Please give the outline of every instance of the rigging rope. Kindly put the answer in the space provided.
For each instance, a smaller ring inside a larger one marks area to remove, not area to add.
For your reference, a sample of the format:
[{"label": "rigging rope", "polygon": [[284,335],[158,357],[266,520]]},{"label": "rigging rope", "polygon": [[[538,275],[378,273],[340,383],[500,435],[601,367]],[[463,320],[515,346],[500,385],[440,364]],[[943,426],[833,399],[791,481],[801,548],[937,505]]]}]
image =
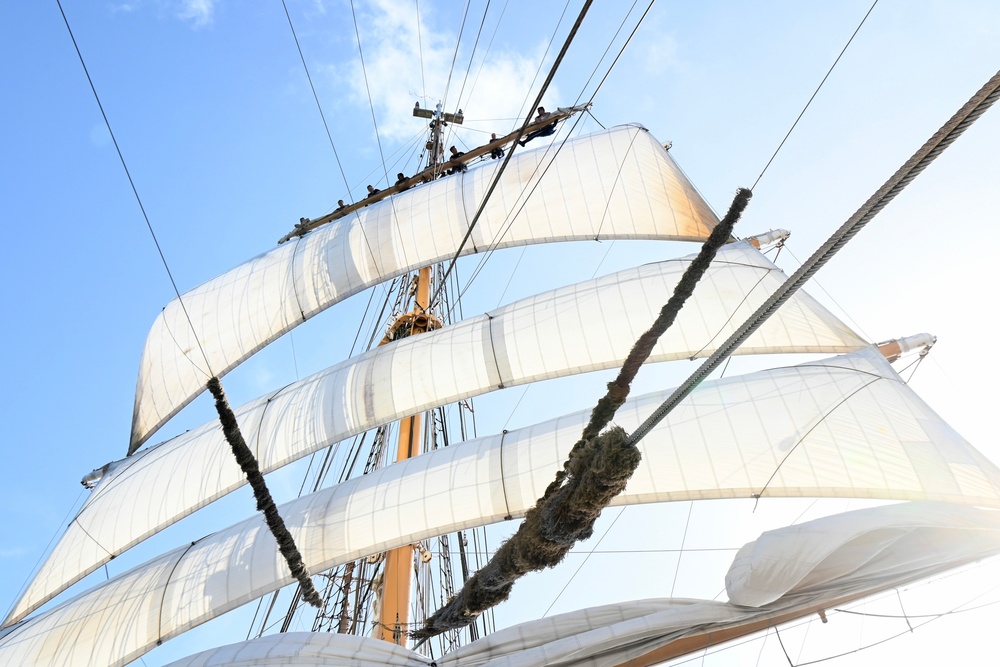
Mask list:
[{"label": "rigging rope", "polygon": [[522,137],[527,127],[531,123],[535,109],[541,102],[543,96],[550,84],[591,5],[594,0],[586,0],[559,53],[534,102],[530,111],[522,124],[514,141],[503,162],[497,170],[476,212],[471,221],[468,229],[439,283],[429,303],[434,304],[437,300],[443,284],[455,266],[474,230],[493,192],[499,183],[502,175],[515,152],[516,144]]},{"label": "rigging rope", "polygon": [[877,4],[879,0],[875,0],[829,69],[784,137],[764,167],[751,188],[752,191],[760,181],[764,174],[795,128],[830,75]]},{"label": "rigging rope", "polygon": [[268,526],[275,538],[280,551],[285,558],[292,575],[298,580],[303,597],[311,604],[317,607],[322,607],[322,600],[314,587],[307,568],[266,486],[257,461],[244,440],[235,416],[227,401],[218,378],[213,377],[208,383],[208,387],[215,399],[216,408],[223,427],[224,435],[231,448],[236,459],[251,485],[257,504],[257,509],[263,513]]},{"label": "rigging rope", "polygon": [[487,564],[472,577],[457,595],[428,619],[422,628],[410,634],[421,643],[443,632],[470,624],[484,611],[507,599],[515,582],[525,573],[558,565],[577,541],[591,537],[596,520],[614,497],[622,491],[638,465],[642,455],[621,427],[613,427],[602,433],[629,394],[631,383],[662,334],[671,326],[700,279],[708,269],[718,249],[729,240],[733,228],[752,196],[748,189],[740,189],[725,217],[713,230],[696,257],[682,275],[671,296],[649,329],[640,336],[629,353],[617,377],[608,384],[607,394],[598,401],[580,438],[571,450],[563,466],[534,507],[528,511],[517,532],[501,546]]},{"label": "rigging rope", "polygon": [[630,442],[637,443],[681,401],[688,395],[811,277],[821,268],[879,212],[950,145],[1000,97],[1000,70],[960,109],[858,209],[776,292],[671,395],[630,437]]},{"label": "rigging rope", "polygon": [[[172,273],[144,207],[113,130],[83,57],[60,1],[56,0],[57,4],[74,47],[113,143],[147,227],[181,308],[190,327],[206,365],[206,374],[210,376],[214,375],[206,353],[201,343]],[[129,456],[135,451],[130,447]]]},{"label": "rigging rope", "polygon": [[[217,408],[226,438],[254,491],[258,504],[258,509],[265,513],[268,525],[275,537],[293,575],[298,579],[307,599],[313,604],[319,605],[321,601],[313,586],[293,539],[280,516],[267,488],[257,462],[244,440],[235,417],[225,398],[221,383],[212,370],[206,353],[186,307],[144,207],[108,119],[60,1],[56,0],[61,14],[117,152],[126,175],[179,303],[204,359],[207,371],[211,377],[207,385],[215,398]],[[134,454],[135,448],[130,447],[128,455]]]}]

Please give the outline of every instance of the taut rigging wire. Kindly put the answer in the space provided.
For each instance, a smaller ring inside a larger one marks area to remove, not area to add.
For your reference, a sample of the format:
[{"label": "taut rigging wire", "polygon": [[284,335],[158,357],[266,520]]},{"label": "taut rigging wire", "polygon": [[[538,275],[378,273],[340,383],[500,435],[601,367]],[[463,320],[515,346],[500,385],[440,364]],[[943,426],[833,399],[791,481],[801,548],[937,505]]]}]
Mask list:
[{"label": "taut rigging wire", "polygon": [[[511,226],[517,214],[510,218],[506,227],[491,244],[489,248],[484,253],[465,286],[459,293],[458,300],[462,297],[482,270],[486,262],[488,262]],[[597,94],[603,86],[608,77],[620,58],[624,51],[627,47],[650,10],[654,1],[651,1],[621,48],[613,61],[590,97],[587,103],[592,103]],[[581,89],[581,93],[576,100],[577,105],[583,96],[583,91],[592,79],[594,74],[610,48],[611,44],[620,32],[632,10],[631,7],[614,35],[609,43],[608,47],[602,56],[587,82]],[[573,126],[567,136],[556,150],[558,155],[565,143],[565,142],[575,129],[582,119],[577,118],[574,122]],[[522,209],[525,204],[527,199],[531,196],[530,192],[525,198],[525,203],[522,203]],[[454,263],[457,259],[457,253],[455,257],[452,261]],[[532,190],[539,185],[537,181]],[[432,303],[436,302],[432,298]],[[636,5],[633,2],[633,7]],[[595,273],[596,276],[596,268]]]},{"label": "taut rigging wire", "polygon": [[136,187],[99,96],[60,1],[56,0],[59,9],[76,52],[113,143],[151,237],[153,241],[172,287],[203,357],[208,375],[214,376],[209,360],[178,289],[177,285],[142,202]]},{"label": "taut rigging wire", "polygon": [[949,146],[1000,97],[1000,70],[961,108],[857,210],[774,294],[673,393],[629,438],[630,442],[637,443],[681,401],[688,395],[811,277],[819,270],[879,212]]},{"label": "taut rigging wire", "polygon": [[[557,57],[537,96],[530,113],[526,117],[514,141],[520,140],[531,121],[535,106],[539,104],[550,84],[591,5],[593,0],[586,0]],[[459,246],[449,263],[441,282],[445,280],[453,269],[481,216],[489,199],[499,182],[515,151],[513,146],[496,172]],[[429,302],[433,304],[437,301],[441,287],[440,283]]]},{"label": "taut rigging wire", "polygon": [[766,164],[750,189],[752,192],[760,181],[766,171],[808,108],[852,42],[879,1],[875,0],[829,69],[784,137]]}]

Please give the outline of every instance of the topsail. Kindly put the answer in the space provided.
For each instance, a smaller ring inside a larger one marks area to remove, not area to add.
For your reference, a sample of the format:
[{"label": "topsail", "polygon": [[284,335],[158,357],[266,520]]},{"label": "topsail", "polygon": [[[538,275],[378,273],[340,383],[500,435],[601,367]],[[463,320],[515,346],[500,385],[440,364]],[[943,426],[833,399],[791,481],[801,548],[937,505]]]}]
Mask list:
[{"label": "topsail", "polygon": [[[431,333],[399,340],[348,360],[236,409],[237,418],[265,473],[336,442],[401,417],[493,390],[620,365],[636,338],[648,327],[690,260],[686,258],[642,266],[531,297]],[[79,578],[145,538],[245,483],[244,476],[232,459],[218,423],[214,421],[112,465],[15,606],[7,622],[17,620]],[[651,362],[706,356],[786,278],[782,272],[747,242],[724,246],[687,306],[654,350]],[[740,353],[843,352],[862,348],[864,341],[806,294],[798,294],[740,349]]]},{"label": "topsail", "polygon": [[[129,454],[135,451],[159,427],[197,396],[213,374],[220,377],[269,343],[321,311],[359,291],[412,270],[452,257],[457,251],[498,165],[493,164],[413,189],[367,207],[350,216],[261,255],[182,295],[183,305],[175,298],[158,316],[147,337],[139,370]],[[498,248],[558,241],[619,239],[704,240],[718,220],[660,144],[643,127],[622,126],[566,142],[560,149],[525,151],[511,159],[462,253],[467,254]]]}]

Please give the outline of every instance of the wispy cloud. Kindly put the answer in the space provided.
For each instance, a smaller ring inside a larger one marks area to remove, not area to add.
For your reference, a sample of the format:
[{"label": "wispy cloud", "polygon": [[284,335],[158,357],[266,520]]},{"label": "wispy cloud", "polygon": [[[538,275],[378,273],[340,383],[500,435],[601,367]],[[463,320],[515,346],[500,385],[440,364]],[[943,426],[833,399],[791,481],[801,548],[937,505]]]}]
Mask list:
[{"label": "wispy cloud", "polygon": [[[534,79],[544,52],[544,43],[525,53],[493,48],[484,64],[479,52],[466,79],[471,41],[466,36],[455,62],[454,72],[449,83],[449,74],[455,54],[456,33],[437,27],[438,18],[422,8],[419,21],[411,5],[404,8],[390,0],[375,0],[357,13],[364,56],[364,70],[359,56],[342,67],[327,68],[338,85],[347,91],[349,102],[368,109],[370,92],[381,135],[395,140],[413,136],[415,125],[408,111],[418,99],[424,108],[432,108],[439,101],[443,101],[448,112],[462,107],[467,117],[466,126],[486,131],[505,131],[514,123],[497,121],[475,122],[475,118],[512,119],[521,116],[528,85]],[[558,92],[551,88],[547,97],[558,100]],[[486,38],[477,47],[481,53],[485,47]]]},{"label": "wispy cloud", "polygon": [[16,547],[12,548],[8,547],[6,548],[0,548],[0,559],[13,558],[18,558],[23,556],[27,553],[27,549],[24,547]]},{"label": "wispy cloud", "polygon": [[181,0],[180,5],[176,13],[179,18],[186,21],[190,21],[195,28],[199,28],[211,24],[213,18],[216,0]]}]

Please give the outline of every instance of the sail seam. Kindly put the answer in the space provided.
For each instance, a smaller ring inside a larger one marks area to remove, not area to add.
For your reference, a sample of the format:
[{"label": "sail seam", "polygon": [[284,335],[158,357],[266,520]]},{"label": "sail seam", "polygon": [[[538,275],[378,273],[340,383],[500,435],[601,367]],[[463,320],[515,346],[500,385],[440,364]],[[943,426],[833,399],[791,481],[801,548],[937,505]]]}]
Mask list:
[{"label": "sail seam", "polygon": [[505,512],[504,520],[512,520],[512,515],[509,506],[506,489],[504,467],[503,462],[504,458],[503,455],[504,451],[503,447],[508,430],[503,428],[501,435],[499,447],[500,478],[506,513]]},{"label": "sail seam", "polygon": [[488,313],[486,313],[488,327],[487,327],[490,340],[491,350],[495,368],[496,367],[499,384],[498,388],[501,389],[505,388],[502,372],[499,366],[499,362],[495,346],[493,332],[493,322],[495,318]]},{"label": "sail seam", "polygon": [[157,637],[156,645],[161,646],[163,641],[162,636],[162,613],[164,608],[166,596],[168,591],[170,581],[177,568],[190,549],[199,541],[205,538],[199,538],[199,540],[192,541],[184,550],[175,561],[164,583],[159,609],[157,614],[158,618]]},{"label": "sail seam", "polygon": [[299,254],[299,250],[303,237],[297,237],[295,246],[292,252],[292,256],[290,264],[290,268],[292,293],[296,303],[296,307],[300,314],[303,322],[308,319],[302,307],[299,293],[298,284],[296,278],[296,265]]}]

